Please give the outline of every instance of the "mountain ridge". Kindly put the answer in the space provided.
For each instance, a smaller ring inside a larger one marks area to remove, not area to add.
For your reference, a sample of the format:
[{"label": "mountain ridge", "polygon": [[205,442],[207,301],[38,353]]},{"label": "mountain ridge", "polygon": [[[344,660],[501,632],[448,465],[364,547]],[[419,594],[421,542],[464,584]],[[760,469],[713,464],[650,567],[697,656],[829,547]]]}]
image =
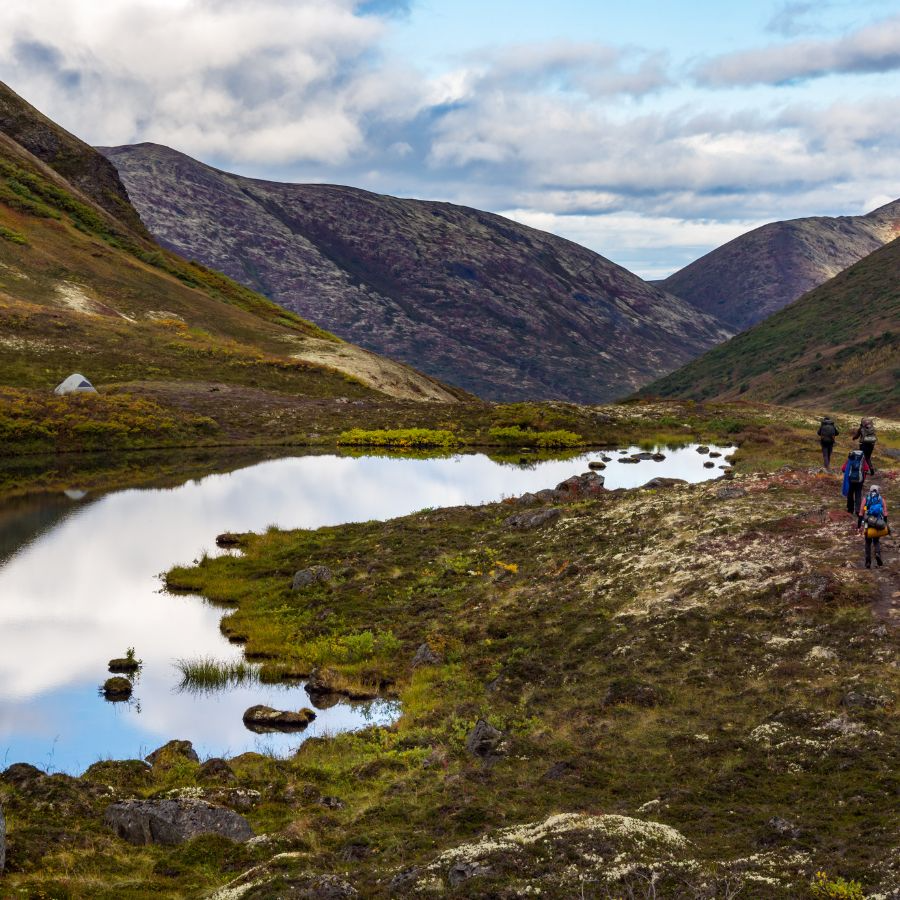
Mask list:
[{"label": "mountain ridge", "polygon": [[566,240],[483,211],[441,202],[402,199],[339,185],[290,185],[241,177],[214,168],[159,144],[98,148],[114,163],[147,227],[165,245],[221,270],[316,323],[366,348],[405,362],[493,401],[560,398],[596,403],[626,394],[659,373],[675,367],[729,335],[722,325],[595,253]]},{"label": "mountain ridge", "polygon": [[655,284],[687,301],[702,311],[715,315],[738,332],[751,327],[897,237],[900,232],[900,200],[895,200],[861,216],[809,217],[769,223],[737,237]]}]

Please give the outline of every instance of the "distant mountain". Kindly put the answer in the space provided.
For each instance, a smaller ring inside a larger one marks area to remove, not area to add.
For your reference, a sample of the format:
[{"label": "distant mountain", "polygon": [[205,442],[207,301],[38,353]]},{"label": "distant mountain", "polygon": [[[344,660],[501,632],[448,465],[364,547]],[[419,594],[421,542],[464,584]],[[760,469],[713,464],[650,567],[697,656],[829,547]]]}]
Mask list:
[{"label": "distant mountain", "polygon": [[654,396],[702,399],[750,399],[797,405],[828,413],[829,409],[900,415],[900,240],[894,240],[759,324],[671,374],[647,386],[641,393]]},{"label": "distant mountain", "polygon": [[116,167],[145,224],[161,243],[219,270],[344,338],[492,400],[559,398],[591,403],[615,399],[691,359],[729,335],[718,322],[595,253],[573,243],[486,212],[445,203],[400,199],[341,186],[279,184],[224,173],[163,146],[143,144],[101,149]]},{"label": "distant mountain", "polygon": [[900,199],[863,216],[815,217],[770,223],[738,237],[656,284],[739,331],[756,324],[900,235]]},{"label": "distant mountain", "polygon": [[129,383],[177,385],[179,397],[190,398],[190,383],[233,384],[279,395],[282,405],[298,397],[391,397],[452,401],[465,395],[414,370],[344,342],[219,273],[187,261],[154,242],[132,206],[113,166],[92,148],[58,127],[0,82],[0,388],[50,389],[73,372],[82,372],[103,388]]}]

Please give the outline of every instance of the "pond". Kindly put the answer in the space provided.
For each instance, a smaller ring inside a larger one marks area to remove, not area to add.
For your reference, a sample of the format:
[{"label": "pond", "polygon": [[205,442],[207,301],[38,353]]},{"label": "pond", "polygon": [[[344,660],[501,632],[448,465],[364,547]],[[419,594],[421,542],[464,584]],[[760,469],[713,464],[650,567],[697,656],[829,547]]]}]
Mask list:
[{"label": "pond", "polygon": [[[176,563],[189,563],[205,552],[216,553],[214,538],[220,532],[320,526],[395,517],[425,508],[486,502],[554,486],[569,476],[583,472],[595,454],[522,465],[501,464],[481,454],[429,459],[319,455],[269,460],[225,474],[212,474],[168,488],[125,489],[97,496],[79,489],[76,479],[66,491],[0,502],[0,768],[24,760],[47,770],[77,773],[102,758],[140,758],[171,738],[190,739],[201,756],[230,756],[249,750],[288,754],[308,737],[390,722],[400,714],[393,702],[341,703],[317,711],[317,718],[303,733],[255,735],[243,726],[242,713],[256,703],[289,710],[312,705],[302,685],[245,685],[205,695],[179,689],[178,659],[240,660],[241,649],[228,643],[217,627],[223,611],[196,597],[171,596],[161,590],[160,574]],[[621,465],[614,454],[604,473],[608,488],[639,486],[657,475],[697,482],[721,475],[719,468],[703,468],[709,458],[688,447],[666,452],[666,460]],[[106,662],[133,647],[143,663],[129,703],[108,703],[97,690],[107,677]]]}]

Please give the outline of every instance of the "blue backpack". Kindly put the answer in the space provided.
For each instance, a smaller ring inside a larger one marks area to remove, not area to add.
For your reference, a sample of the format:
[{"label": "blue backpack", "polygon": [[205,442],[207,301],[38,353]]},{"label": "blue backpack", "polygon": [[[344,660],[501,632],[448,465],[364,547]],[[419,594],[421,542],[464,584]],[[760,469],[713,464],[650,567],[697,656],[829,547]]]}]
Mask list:
[{"label": "blue backpack", "polygon": [[864,481],[864,471],[863,467],[864,459],[864,454],[859,450],[853,450],[849,455],[847,463],[847,475],[849,482],[857,484]]},{"label": "blue backpack", "polygon": [[884,507],[882,499],[878,494],[877,496],[867,498],[866,505],[867,516],[883,518],[884,516]]}]

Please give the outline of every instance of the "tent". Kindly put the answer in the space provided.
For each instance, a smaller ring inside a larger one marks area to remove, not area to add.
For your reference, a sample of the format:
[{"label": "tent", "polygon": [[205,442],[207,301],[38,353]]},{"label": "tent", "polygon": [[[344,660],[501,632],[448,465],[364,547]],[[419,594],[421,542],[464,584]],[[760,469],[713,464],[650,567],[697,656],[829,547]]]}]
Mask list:
[{"label": "tent", "polygon": [[75,373],[71,375],[67,378],[54,389],[54,393],[58,395],[63,395],[73,393],[98,393],[93,386],[83,375]]}]

